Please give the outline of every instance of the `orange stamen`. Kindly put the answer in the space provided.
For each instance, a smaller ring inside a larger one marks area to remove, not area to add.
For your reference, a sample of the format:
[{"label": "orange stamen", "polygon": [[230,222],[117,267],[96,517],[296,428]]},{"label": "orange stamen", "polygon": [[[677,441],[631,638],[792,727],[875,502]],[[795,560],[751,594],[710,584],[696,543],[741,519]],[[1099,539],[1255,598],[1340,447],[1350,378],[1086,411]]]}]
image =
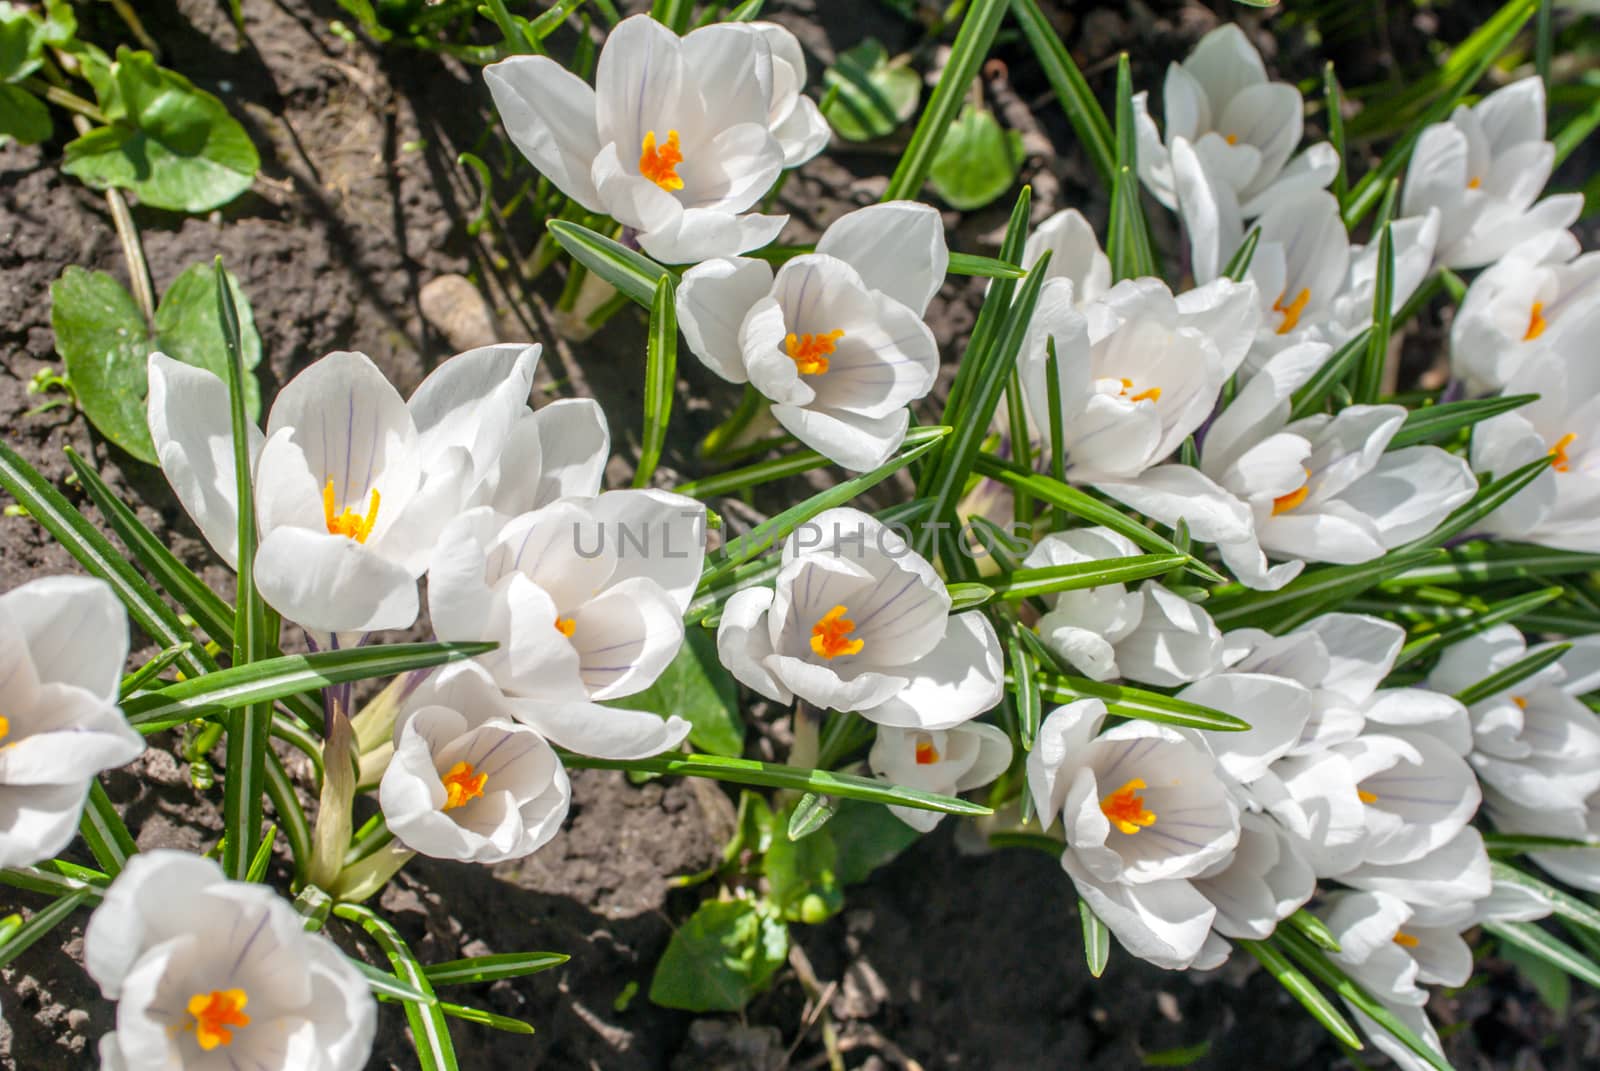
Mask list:
[{"label": "orange stamen", "polygon": [[1309,288],[1302,288],[1288,306],[1283,305],[1283,300],[1287,293],[1287,288],[1279,295],[1272,306],[1273,310],[1282,313],[1284,318],[1275,333],[1284,335],[1294,330],[1311,297]]},{"label": "orange stamen", "polygon": [[1358,797],[1363,804],[1370,805],[1377,803],[1379,797],[1375,794],[1365,790],[1358,789]]},{"label": "orange stamen", "polygon": [[476,773],[471,765],[463,761],[452,766],[442,779],[448,796],[443,809],[450,810],[462,806],[474,799],[481,797],[488,778],[486,773]]},{"label": "orange stamen", "polygon": [[1238,144],[1238,136],[1234,134],[1229,134],[1224,137],[1226,141],[1230,146]]},{"label": "orange stamen", "polygon": [[1528,704],[1528,702],[1526,698],[1519,696],[1512,697],[1512,702],[1520,709],[1526,711]]},{"label": "orange stamen", "polygon": [[790,332],[785,339],[785,348],[788,355],[796,364],[798,371],[802,374],[822,374],[829,370],[829,355],[834,353],[837,341],[845,335],[844,330],[837,329],[827,333],[797,335]]},{"label": "orange stamen", "polygon": [[196,1022],[187,1028],[195,1031],[197,1042],[201,1049],[208,1052],[218,1047],[229,1045],[233,1039],[232,1028],[249,1026],[252,1018],[242,1012],[248,1001],[247,993],[242,988],[194,994],[187,1003],[187,1010]]},{"label": "orange stamen", "polygon": [[1309,469],[1302,469],[1305,473],[1307,482],[1302,484],[1299,488],[1284,495],[1274,498],[1272,512],[1273,516],[1295,509],[1304,502],[1309,493],[1309,481],[1311,474]]},{"label": "orange stamen", "polygon": [[570,639],[574,634],[576,625],[575,619],[568,617],[560,617],[558,616],[554,624],[555,629],[565,637]]},{"label": "orange stamen", "polygon": [[1402,931],[1397,931],[1392,940],[1396,944],[1409,949],[1417,948],[1420,942],[1418,938]]},{"label": "orange stamen", "polygon": [[363,544],[370,535],[376,522],[381,498],[379,491],[375,488],[371,490],[368,510],[365,516],[358,515],[348,506],[339,514],[335,514],[336,501],[333,477],[329,477],[323,492],[323,501],[326,527],[329,534],[345,536]]},{"label": "orange stamen", "polygon": [[3,716],[0,716],[0,739],[2,739],[8,735],[9,735],[9,722],[7,718]]},{"label": "orange stamen", "polygon": [[1112,793],[1103,798],[1100,804],[1102,811],[1115,827],[1124,834],[1136,834],[1142,829],[1156,824],[1157,816],[1145,808],[1143,798],[1136,793],[1149,787],[1142,779],[1134,778]]},{"label": "orange stamen", "polygon": [[864,639],[849,640],[845,637],[856,628],[854,622],[843,617],[848,608],[841,604],[835,606],[813,626],[810,644],[814,652],[829,660],[841,655],[855,655],[864,648]]},{"label": "orange stamen", "polygon": [[941,756],[929,737],[923,736],[915,746],[915,761],[917,765],[929,765],[939,762]]},{"label": "orange stamen", "polygon": [[1479,189],[1482,184],[1482,178],[1474,175],[1469,181],[1467,185],[1469,189]]},{"label": "orange stamen", "polygon": [[1534,301],[1531,307],[1529,323],[1523,341],[1531,341],[1539,338],[1547,328],[1547,322],[1542,313],[1544,306],[1542,302]]},{"label": "orange stamen", "polygon": [[1551,467],[1558,472],[1565,472],[1569,470],[1570,460],[1566,450],[1575,442],[1577,437],[1575,433],[1567,433],[1556,443],[1548,453],[1550,457],[1554,458]]},{"label": "orange stamen", "polygon": [[647,131],[643,140],[639,166],[641,175],[666,191],[682,190],[685,185],[674,169],[684,158],[681,151],[678,131],[669,129],[666,144],[658,146],[655,131]]}]

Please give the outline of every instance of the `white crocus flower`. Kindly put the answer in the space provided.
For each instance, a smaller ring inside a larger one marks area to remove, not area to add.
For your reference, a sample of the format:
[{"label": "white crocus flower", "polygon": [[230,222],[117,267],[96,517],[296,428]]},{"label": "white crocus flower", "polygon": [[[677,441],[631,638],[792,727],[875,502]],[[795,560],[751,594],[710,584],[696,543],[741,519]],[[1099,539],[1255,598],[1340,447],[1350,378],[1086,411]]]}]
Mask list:
[{"label": "white crocus flower", "polygon": [[[1600,793],[1560,806],[1526,807],[1490,787],[1485,791],[1485,808],[1497,830],[1506,833],[1558,838],[1600,843]],[[1529,857],[1542,869],[1566,884],[1591,892],[1600,893],[1600,847],[1592,848],[1566,848],[1528,853]]]},{"label": "white crocus flower", "polygon": [[[1187,517],[1195,537],[1217,544],[1225,562],[1247,586],[1276,590],[1299,573],[1302,561],[1365,562],[1428,532],[1475,492],[1478,485],[1465,461],[1439,448],[1425,445],[1386,450],[1405,418],[1405,409],[1396,405],[1350,405],[1333,416],[1319,414],[1290,422],[1291,396],[1327,360],[1327,346],[1305,342],[1285,350],[1263,368],[1209,427],[1201,450],[1200,467],[1186,482],[1187,495],[1157,494],[1141,486],[1116,496],[1165,524]],[[1247,510],[1247,519],[1237,530],[1212,522],[1233,506]],[[1268,569],[1266,555],[1289,560]]]},{"label": "white crocus flower", "polygon": [[[485,483],[525,405],[540,352],[538,346],[500,345],[469,351],[440,364],[406,403],[370,359],[359,353],[333,353],[314,363],[282,388],[269,414],[266,437],[248,428],[259,542],[253,575],[265,601],[285,617],[318,635],[409,628],[418,613],[417,583],[443,524],[460,509],[468,492]],[[149,424],[161,465],[178,496],[214,550],[232,566],[236,560],[238,514],[227,387],[216,375],[158,354],[150,356]]]},{"label": "white crocus flower", "polygon": [[[1166,687],[1194,680],[1220,669],[1221,634],[1204,610],[1154,581],[1147,581],[1139,591],[1130,591],[1121,583],[1044,595],[1048,610],[1038,621],[1037,632],[1046,645],[1075,669],[1096,681],[1120,676]],[[1094,527],[1046,534],[1022,562],[1025,568],[1048,568],[1138,555],[1142,552],[1128,539],[1106,528]]]},{"label": "white crocus flower", "polygon": [[1181,699],[1232,714],[1250,725],[1250,729],[1234,732],[1204,733],[1183,729],[1185,737],[1215,756],[1219,766],[1235,781],[1247,787],[1264,776],[1273,763],[1287,755],[1299,743],[1314,708],[1312,691],[1294,680],[1269,674],[1225,671],[1194,682],[1177,694]]},{"label": "white crocus flower", "polygon": [[535,410],[525,408],[514,421],[503,448],[462,506],[490,505],[501,514],[513,516],[545,506],[561,498],[593,498],[599,494],[610,453],[609,428],[603,411],[593,399],[560,399]]},{"label": "white crocus flower", "polygon": [[1061,864],[1091,909],[1132,954],[1167,969],[1186,969],[1195,964],[1205,948],[1218,910],[1191,880],[1213,873],[1233,855],[1240,838],[1240,811],[1223,782],[1213,759],[1172,729],[1134,720],[1101,734],[1107,708],[1098,700],[1081,700],[1056,709],[1044,720],[1027,764],[1029,785],[1042,823],[1048,826],[1060,818],[1067,838]]},{"label": "white crocus flower", "polygon": [[557,744],[583,754],[612,758],[635,758],[659,753],[680,743],[690,727],[683,719],[599,704],[646,690],[677,654],[684,637],[682,618],[704,561],[704,506],[691,499],[660,490],[610,491],[592,500],[566,499],[510,519],[486,506],[464,512],[445,528],[429,567],[429,609],[436,634],[447,641],[495,641],[499,648],[479,660],[511,700],[514,716]]},{"label": "white crocus flower", "polygon": [[1413,151],[1401,197],[1402,215],[1416,217],[1436,208],[1442,217],[1436,262],[1451,269],[1489,265],[1520,244],[1545,232],[1563,231],[1575,222],[1583,206],[1582,194],[1553,195],[1535,204],[1553,169],[1555,149],[1545,138],[1546,105],[1543,81],[1530,76],[1490,94],[1473,107],[1457,106],[1449,121],[1431,125],[1423,131]]},{"label": "white crocus flower", "polygon": [[[1600,637],[1583,637],[1571,642],[1578,646],[1560,661],[1469,708],[1473,734],[1473,751],[1468,758],[1481,779],[1503,796],[1524,807],[1561,809],[1600,790],[1600,718],[1575,697],[1596,687],[1592,673],[1571,679],[1564,663],[1592,662]],[[1429,686],[1445,693],[1456,693],[1550,645],[1529,648],[1515,627],[1501,624],[1446,649],[1428,679]]]},{"label": "white crocus flower", "polygon": [[446,667],[423,682],[409,698],[395,725],[394,754],[378,789],[386,825],[406,848],[433,857],[492,864],[529,855],[554,837],[568,813],[571,793],[568,778],[552,747],[533,729],[516,721],[516,703],[504,697],[485,668],[471,662]]},{"label": "white crocus flower", "polygon": [[96,579],[53,576],[28,582],[0,597],[0,866],[26,866],[60,853],[75,835],[91,783],[99,772],[129,763],[145,749],[144,737],[127,723],[116,703],[129,643],[126,613],[107,584]]},{"label": "white crocus flower", "polygon": [[1045,308],[1066,291],[1052,290],[1052,280],[1063,279],[1072,285],[1070,301],[1080,306],[1099,299],[1112,288],[1112,274],[1109,259],[1102,249],[1092,226],[1077,209],[1064,209],[1053,214],[1036,226],[1025,241],[1021,267],[1030,271],[1046,251],[1052,254],[1037,308]]},{"label": "white crocus flower", "polygon": [[[867,762],[874,774],[896,785],[951,796],[992,782],[1009,768],[1014,750],[1007,734],[994,726],[974,721],[945,730],[926,730],[879,726]],[[931,832],[945,816],[939,812],[892,805],[889,810],[908,825],[922,832]]]},{"label": "white crocus flower", "polygon": [[327,937],[305,931],[303,918],[269,887],[227,880],[216,862],[187,853],[162,850],[133,855],[90,919],[84,937],[84,965],[107,999],[117,1002],[115,1031],[104,1036],[99,1049],[104,1071],[228,1071],[250,1067],[270,1071],[356,1071],[366,1065],[376,1028],[376,1006],[365,979]]},{"label": "white crocus flower", "polygon": [[1217,176],[1235,212],[1249,219],[1267,210],[1277,194],[1326,187],[1337,171],[1338,159],[1331,147],[1322,143],[1291,160],[1303,134],[1303,101],[1297,89],[1288,83],[1268,81],[1261,57],[1237,25],[1229,23],[1207,33],[1183,62],[1169,65],[1164,88],[1165,139],[1150,115],[1145,92],[1133,97],[1137,129],[1139,175],[1154,196],[1169,208],[1179,208],[1181,194],[1173,154],[1188,150]]},{"label": "white crocus flower", "polygon": [[546,56],[515,56],[485,68],[485,77],[508,133],[526,158],[561,191],[588,210],[608,214],[635,232],[646,253],[668,263],[689,263],[741,253],[771,243],[788,217],[750,213],[783,169],[819,152],[826,140],[813,106],[799,98],[798,47],[781,27],[718,23],[680,38],[656,20],[641,14],[620,22],[603,45],[593,88]]},{"label": "white crocus flower", "polygon": [[[1174,297],[1161,281],[1147,278],[1120,282],[1102,298],[1086,306],[1081,317],[1070,312],[1060,325],[1032,326],[1055,337],[1065,469],[1070,481],[1100,485],[1113,495],[1170,456],[1209,416],[1220,390],[1246,354],[1259,320],[1253,285],[1221,280]],[[1029,416],[1048,442],[1051,424],[1043,334],[1034,345],[1025,346],[1019,365]],[[1166,472],[1152,478],[1159,484]]]},{"label": "white crocus flower", "polygon": [[767,261],[748,258],[709,259],[686,272],[677,292],[678,318],[690,347],[708,368],[730,382],[751,384],[772,403],[772,415],[798,439],[847,469],[861,471],[881,466],[903,441],[910,421],[907,406],[930,392],[940,366],[937,344],[922,316],[945,276],[948,256],[940,214],[929,206],[900,201],[863,208],[839,218],[821,237],[814,253],[790,259],[774,273]]},{"label": "white crocus flower", "polygon": [[1490,862],[1481,835],[1475,827],[1466,824],[1454,837],[1419,857],[1400,863],[1389,864],[1369,862],[1338,875],[1338,880],[1355,888],[1390,893],[1415,906],[1443,909],[1489,896],[1492,885]]},{"label": "white crocus flower", "polygon": [[1548,344],[1547,332],[1552,332],[1572,316],[1592,307],[1600,293],[1600,252],[1579,256],[1578,240],[1568,231],[1551,231],[1527,240],[1473,279],[1451,324],[1450,351],[1452,371],[1471,394],[1493,393],[1505,387],[1529,356]]},{"label": "white crocus flower", "polygon": [[742,684],[769,698],[785,704],[797,698],[821,708],[857,712],[877,725],[926,731],[947,730],[969,721],[998,703],[1004,687],[1000,644],[991,624],[979,610],[952,615],[950,595],[935,570],[892,530],[859,510],[844,508],[826,511],[804,525],[785,544],[775,588],[749,588],[735,594],[726,604],[716,638],[721,661]]},{"label": "white crocus flower", "polygon": [[1500,477],[1545,455],[1553,459],[1549,467],[1525,489],[1481,523],[1482,532],[1560,549],[1590,552],[1600,551],[1600,526],[1593,521],[1600,503],[1600,439],[1600,366],[1592,358],[1593,341],[1600,328],[1600,305],[1568,319],[1550,338],[1548,347],[1529,356],[1507,383],[1504,394],[1538,394],[1537,399],[1509,413],[1490,418],[1474,427],[1471,455],[1473,469]]},{"label": "white crocus flower", "polygon": [[1235,853],[1210,872],[1192,880],[1193,886],[1217,908],[1212,927],[1216,934],[1226,938],[1261,940],[1270,936],[1279,922],[1303,906],[1316,891],[1316,877],[1310,865],[1302,856],[1294,842],[1278,823],[1263,814],[1245,811],[1240,816],[1240,839]]}]

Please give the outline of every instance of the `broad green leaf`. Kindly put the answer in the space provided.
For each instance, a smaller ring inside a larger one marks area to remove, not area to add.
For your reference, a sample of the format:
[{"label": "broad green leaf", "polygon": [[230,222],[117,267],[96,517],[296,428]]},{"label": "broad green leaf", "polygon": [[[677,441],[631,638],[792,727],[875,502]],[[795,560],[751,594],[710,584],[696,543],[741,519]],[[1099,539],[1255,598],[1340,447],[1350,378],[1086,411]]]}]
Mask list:
[{"label": "broad green leaf", "polygon": [[[763,873],[766,878],[772,905],[788,920],[816,924],[836,913],[843,905],[842,888],[836,874],[836,850],[830,835],[823,829],[797,839],[788,836],[774,837],[763,860]],[[776,819],[787,828],[794,813],[790,810],[779,814]]]},{"label": "broad green leaf", "polygon": [[891,61],[883,45],[870,37],[839,54],[834,65],[823,71],[824,85],[829,88],[823,113],[833,130],[847,140],[861,142],[886,136],[915,113],[921,92],[921,77],[903,60]]},{"label": "broad green leaf", "polygon": [[740,710],[737,685],[719,662],[713,637],[705,629],[690,629],[677,655],[651,687],[643,692],[617,701],[616,705],[651,711],[666,716],[675,714],[691,723],[689,739],[696,748],[718,755],[736,757],[743,753],[745,726]]},{"label": "broad green leaf", "polygon": [[806,769],[742,758],[731,758],[704,754],[666,755],[631,760],[603,759],[562,752],[560,757],[567,768],[617,769],[671,776],[698,776],[752,786],[792,790],[969,816],[984,816],[994,813],[988,807],[962,799],[895,785],[869,777],[816,769]]},{"label": "broad green leaf", "polygon": [[970,0],[944,67],[913,133],[904,150],[881,199],[885,201],[915,198],[921,189],[942,141],[954,121],[972,82],[989,53],[1007,7],[1006,0]]},{"label": "broad green leaf", "polygon": [[0,83],[0,145],[4,145],[7,139],[14,139],[24,145],[34,144],[47,140],[53,132],[53,123],[48,109],[44,102],[21,87]]},{"label": "broad green leaf", "polygon": [[697,1012],[738,1011],[767,985],[777,970],[788,960],[788,928],[771,904],[751,899],[724,901],[710,900],[702,903],[693,915],[675,932],[657,964],[649,993],[651,1001],[662,1006]]},{"label": "broad green leaf", "polygon": [[195,87],[185,77],[158,66],[150,55],[122,47],[112,68],[111,91],[98,102],[111,124],[93,129],[67,145],[62,169],[96,189],[119,188],[133,191],[145,205],[180,212],[201,213],[220,207],[249,189],[260,167],[259,156],[247,133],[216,97]]},{"label": "broad green leaf", "polygon": [[828,825],[828,833],[834,843],[835,853],[834,873],[840,885],[850,885],[866,880],[876,869],[889,863],[922,836],[917,830],[898,818],[886,807],[854,800],[843,800]]},{"label": "broad green leaf", "polygon": [[1025,156],[1020,133],[1002,128],[990,109],[968,104],[948,131],[931,166],[929,178],[936,193],[948,204],[959,211],[973,211],[986,206],[1004,195],[1014,184]]},{"label": "broad green leaf", "polygon": [[0,83],[17,82],[33,73],[41,66],[44,41],[44,25],[33,11],[5,2],[0,2]]},{"label": "broad green leaf", "polygon": [[[148,329],[135,302],[118,281],[107,273],[69,266],[51,286],[51,318],[57,347],[81,408],[102,435],[142,462],[157,464],[146,416],[149,354],[158,350],[177,360],[209,370],[225,381],[228,374],[217,309],[215,269],[200,263],[187,269],[168,289],[157,308],[153,333]],[[231,273],[227,278],[239,312],[242,351],[247,371],[259,365],[261,347],[248,302]],[[252,421],[260,415],[259,388],[253,375],[245,377],[247,410]]]}]

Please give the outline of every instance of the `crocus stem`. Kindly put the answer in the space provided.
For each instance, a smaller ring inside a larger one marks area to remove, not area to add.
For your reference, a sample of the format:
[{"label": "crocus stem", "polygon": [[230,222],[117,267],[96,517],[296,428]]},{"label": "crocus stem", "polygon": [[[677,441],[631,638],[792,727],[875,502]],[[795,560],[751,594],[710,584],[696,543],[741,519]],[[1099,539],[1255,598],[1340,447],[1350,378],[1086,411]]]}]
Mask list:
[{"label": "crocus stem", "polygon": [[342,703],[335,701],[329,708],[324,749],[324,774],[317,818],[313,831],[313,850],[308,872],[310,883],[329,889],[340,874],[345,854],[350,845],[353,823],[351,810],[357,782],[355,735]]},{"label": "crocus stem", "polygon": [[359,902],[367,899],[382,888],[416,853],[397,841],[392,841],[382,848],[345,869],[338,875],[332,890],[336,899],[346,902]]},{"label": "crocus stem", "polygon": [[819,736],[821,721],[819,712],[812,710],[803,702],[798,701],[792,718],[793,734],[793,742],[789,757],[789,765],[803,769],[814,768],[819,755]]}]

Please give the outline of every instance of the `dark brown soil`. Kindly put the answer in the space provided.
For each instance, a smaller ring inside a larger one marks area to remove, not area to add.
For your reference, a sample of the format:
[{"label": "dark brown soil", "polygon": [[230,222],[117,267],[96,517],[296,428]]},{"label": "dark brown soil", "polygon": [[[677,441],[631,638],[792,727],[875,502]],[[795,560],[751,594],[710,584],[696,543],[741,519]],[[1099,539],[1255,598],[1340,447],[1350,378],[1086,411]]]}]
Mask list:
[{"label": "dark brown soil", "polygon": [[[266,394],[324,352],[349,347],[367,352],[408,392],[451,347],[421,313],[423,284],[451,272],[485,283],[509,337],[532,337],[547,344],[542,384],[551,394],[593,394],[607,407],[624,475],[640,421],[643,330],[630,309],[585,344],[563,343],[547,325],[553,279],[525,294],[466,229],[476,190],[454,161],[493,119],[473,70],[433,56],[344,42],[328,26],[344,14],[333,0],[244,0],[248,39],[239,41],[220,0],[154,0],[136,5],[171,66],[227,99],[249,128],[266,164],[255,190],[208,219],[135,210],[159,292],[188,265],[221,254],[252,300],[264,343]],[[1339,1050],[1272,981],[1238,962],[1208,980],[1162,973],[1116,953],[1102,980],[1087,976],[1071,886],[1052,859],[1015,849],[981,857],[959,853],[948,824],[852,892],[842,916],[795,933],[821,984],[839,983],[830,1005],[847,1067],[866,1069],[1133,1069],[1149,1054],[1210,1042],[1189,1066],[1236,1069],[1347,1067]],[[532,1039],[452,1024],[463,1068],[763,1070],[826,1066],[817,1027],[804,1029],[805,994],[791,969],[740,1018],[701,1019],[656,1007],[646,999],[653,963],[701,893],[673,888],[668,879],[705,868],[719,852],[726,807],[717,788],[666,782],[632,786],[620,773],[579,772],[570,828],[535,857],[494,872],[418,859],[382,897],[381,906],[426,962],[497,951],[547,949],[573,956],[564,968],[466,993],[465,1001],[537,1024]],[[100,442],[70,406],[31,413],[45,398],[25,392],[36,371],[55,367],[47,287],[70,264],[126,273],[103,199],[58,172],[60,141],[32,149],[0,148],[0,405],[6,441],[68,492],[64,445],[85,453],[155,532],[223,589],[230,586],[157,474]],[[1,972],[0,1067],[26,1071],[89,1067],[113,1013],[81,971],[82,916]],[[1458,1068],[1594,1066],[1593,1000],[1583,998],[1566,1024],[1553,1022],[1506,970],[1491,964],[1473,991],[1436,1000]],[[991,94],[1008,122],[1028,133],[1036,218],[1071,204],[1103,222],[1106,202],[1037,68],[1013,41],[1000,50],[1012,69],[991,71]],[[1135,0],[1111,9],[1057,14],[1059,27],[1099,89],[1118,49],[1135,49],[1137,81],[1149,87],[1216,19],[1206,8]],[[218,835],[219,794],[196,791],[167,737],[107,784],[144,847],[207,848]],[[808,164],[783,191],[794,240],[806,240],[848,208],[877,199],[893,159],[883,148],[842,150]],[[816,69],[869,33],[897,51],[916,42],[918,29],[874,3],[770,2],[767,10],[799,33]],[[685,448],[717,421],[735,395],[686,361],[664,478],[695,470]],[[27,517],[0,517],[0,589],[76,566]],[[970,328],[980,282],[955,280],[930,314],[948,356]],[[957,249],[990,252],[1007,213],[1003,205],[951,222]],[[385,1005],[374,1069],[414,1067],[400,1013]],[[1387,75],[1365,36],[1329,44],[1350,82]],[[1323,55],[1259,35],[1295,76],[1317,74]],[[1401,12],[1387,16],[1402,62],[1420,58],[1421,33]],[[120,33],[106,5],[91,5],[86,36],[108,46]],[[43,901],[0,891],[0,913]],[[353,933],[334,931],[346,948],[374,955]]]}]

